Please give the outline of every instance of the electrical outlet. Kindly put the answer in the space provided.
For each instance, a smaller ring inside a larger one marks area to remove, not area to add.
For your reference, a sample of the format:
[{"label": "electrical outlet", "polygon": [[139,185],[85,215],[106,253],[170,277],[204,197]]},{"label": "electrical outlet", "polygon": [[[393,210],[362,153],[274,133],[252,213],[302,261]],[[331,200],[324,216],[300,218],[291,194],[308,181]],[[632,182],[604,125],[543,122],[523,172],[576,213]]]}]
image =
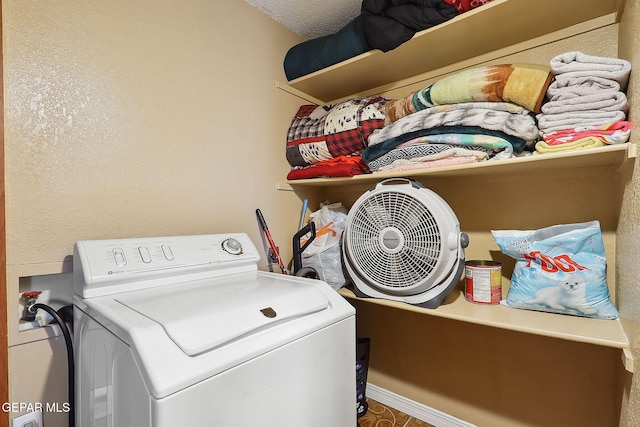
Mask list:
[{"label": "electrical outlet", "polygon": [[43,419],[41,411],[36,411],[25,414],[13,419],[12,423],[12,427],[43,427]]}]

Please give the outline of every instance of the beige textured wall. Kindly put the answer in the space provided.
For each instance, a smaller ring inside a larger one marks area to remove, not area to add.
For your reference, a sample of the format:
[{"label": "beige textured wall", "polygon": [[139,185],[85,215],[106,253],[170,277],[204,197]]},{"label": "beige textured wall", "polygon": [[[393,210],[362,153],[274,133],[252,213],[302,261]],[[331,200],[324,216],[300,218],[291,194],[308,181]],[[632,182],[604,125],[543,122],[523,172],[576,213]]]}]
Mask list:
[{"label": "beige textured wall", "polygon": [[[9,272],[59,273],[76,240],[143,236],[247,231],[260,249],[262,244],[254,210],[260,207],[286,259],[291,255],[291,237],[297,226],[301,201],[294,193],[275,190],[288,169],[283,150],[287,127],[301,101],[275,87],[275,81],[284,79],[282,61],[288,48],[301,39],[242,0],[204,0],[76,1],[65,0],[50,2],[3,0],[6,173],[7,253]],[[60,400],[51,391],[66,384],[66,367],[55,367],[42,376],[31,369],[29,354],[49,355],[52,339],[10,347],[11,400],[42,402]],[[16,316],[17,277],[9,276],[9,316]],[[47,427],[64,426],[64,417],[44,415]]]},{"label": "beige textured wall", "polygon": [[[632,427],[640,425],[640,380],[637,367],[640,360],[640,288],[637,283],[640,276],[640,214],[640,162],[636,161],[634,165],[622,172],[626,185],[617,241],[618,252],[617,257],[618,299],[623,325],[631,343],[631,348],[636,364],[636,373],[633,377],[627,373],[620,378],[625,392],[620,427]],[[630,115],[633,139],[637,142],[640,134],[640,75],[636,70],[640,69],[640,0],[626,0],[620,27],[620,56],[632,62],[632,72],[627,94],[631,104]]]},{"label": "beige textured wall", "polygon": [[283,146],[286,129],[300,101],[275,87],[275,81],[283,79],[282,62],[287,49],[299,38],[243,1],[216,1],[194,0],[183,2],[145,0],[134,2],[28,2],[8,0],[4,4],[6,143],[7,249],[9,265],[62,261],[71,252],[73,242],[80,239],[218,232],[241,230],[259,238],[254,208],[261,207],[276,239],[282,246],[297,223],[300,207],[292,194],[276,191],[276,182],[284,180],[287,169]]}]

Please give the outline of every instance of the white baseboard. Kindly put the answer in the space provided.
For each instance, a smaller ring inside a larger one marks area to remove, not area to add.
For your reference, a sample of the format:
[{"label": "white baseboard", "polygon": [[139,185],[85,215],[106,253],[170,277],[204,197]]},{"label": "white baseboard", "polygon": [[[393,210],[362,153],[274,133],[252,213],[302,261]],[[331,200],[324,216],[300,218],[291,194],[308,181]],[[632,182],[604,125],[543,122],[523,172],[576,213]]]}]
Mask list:
[{"label": "white baseboard", "polygon": [[478,427],[473,424],[459,419],[453,416],[440,411],[397,394],[371,383],[367,383],[366,392],[367,397],[396,409],[406,414],[423,421],[432,424],[437,427]]}]

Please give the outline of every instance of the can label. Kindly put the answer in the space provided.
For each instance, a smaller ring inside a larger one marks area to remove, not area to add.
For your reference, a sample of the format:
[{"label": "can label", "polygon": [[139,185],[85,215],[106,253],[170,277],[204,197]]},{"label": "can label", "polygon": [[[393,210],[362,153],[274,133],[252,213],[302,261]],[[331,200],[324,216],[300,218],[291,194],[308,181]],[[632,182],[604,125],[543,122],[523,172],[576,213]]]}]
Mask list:
[{"label": "can label", "polygon": [[483,304],[499,304],[502,297],[502,287],[501,264],[493,261],[467,261],[465,264],[465,298],[471,302]]}]

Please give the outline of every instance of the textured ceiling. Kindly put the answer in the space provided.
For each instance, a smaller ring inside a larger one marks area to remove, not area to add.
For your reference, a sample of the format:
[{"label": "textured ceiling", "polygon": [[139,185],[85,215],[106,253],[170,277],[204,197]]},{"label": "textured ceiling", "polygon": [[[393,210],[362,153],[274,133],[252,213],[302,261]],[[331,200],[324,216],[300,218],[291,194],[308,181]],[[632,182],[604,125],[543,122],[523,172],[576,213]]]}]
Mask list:
[{"label": "textured ceiling", "polygon": [[246,0],[251,4],[296,33],[307,39],[311,39],[335,33],[360,14],[361,0]]}]

